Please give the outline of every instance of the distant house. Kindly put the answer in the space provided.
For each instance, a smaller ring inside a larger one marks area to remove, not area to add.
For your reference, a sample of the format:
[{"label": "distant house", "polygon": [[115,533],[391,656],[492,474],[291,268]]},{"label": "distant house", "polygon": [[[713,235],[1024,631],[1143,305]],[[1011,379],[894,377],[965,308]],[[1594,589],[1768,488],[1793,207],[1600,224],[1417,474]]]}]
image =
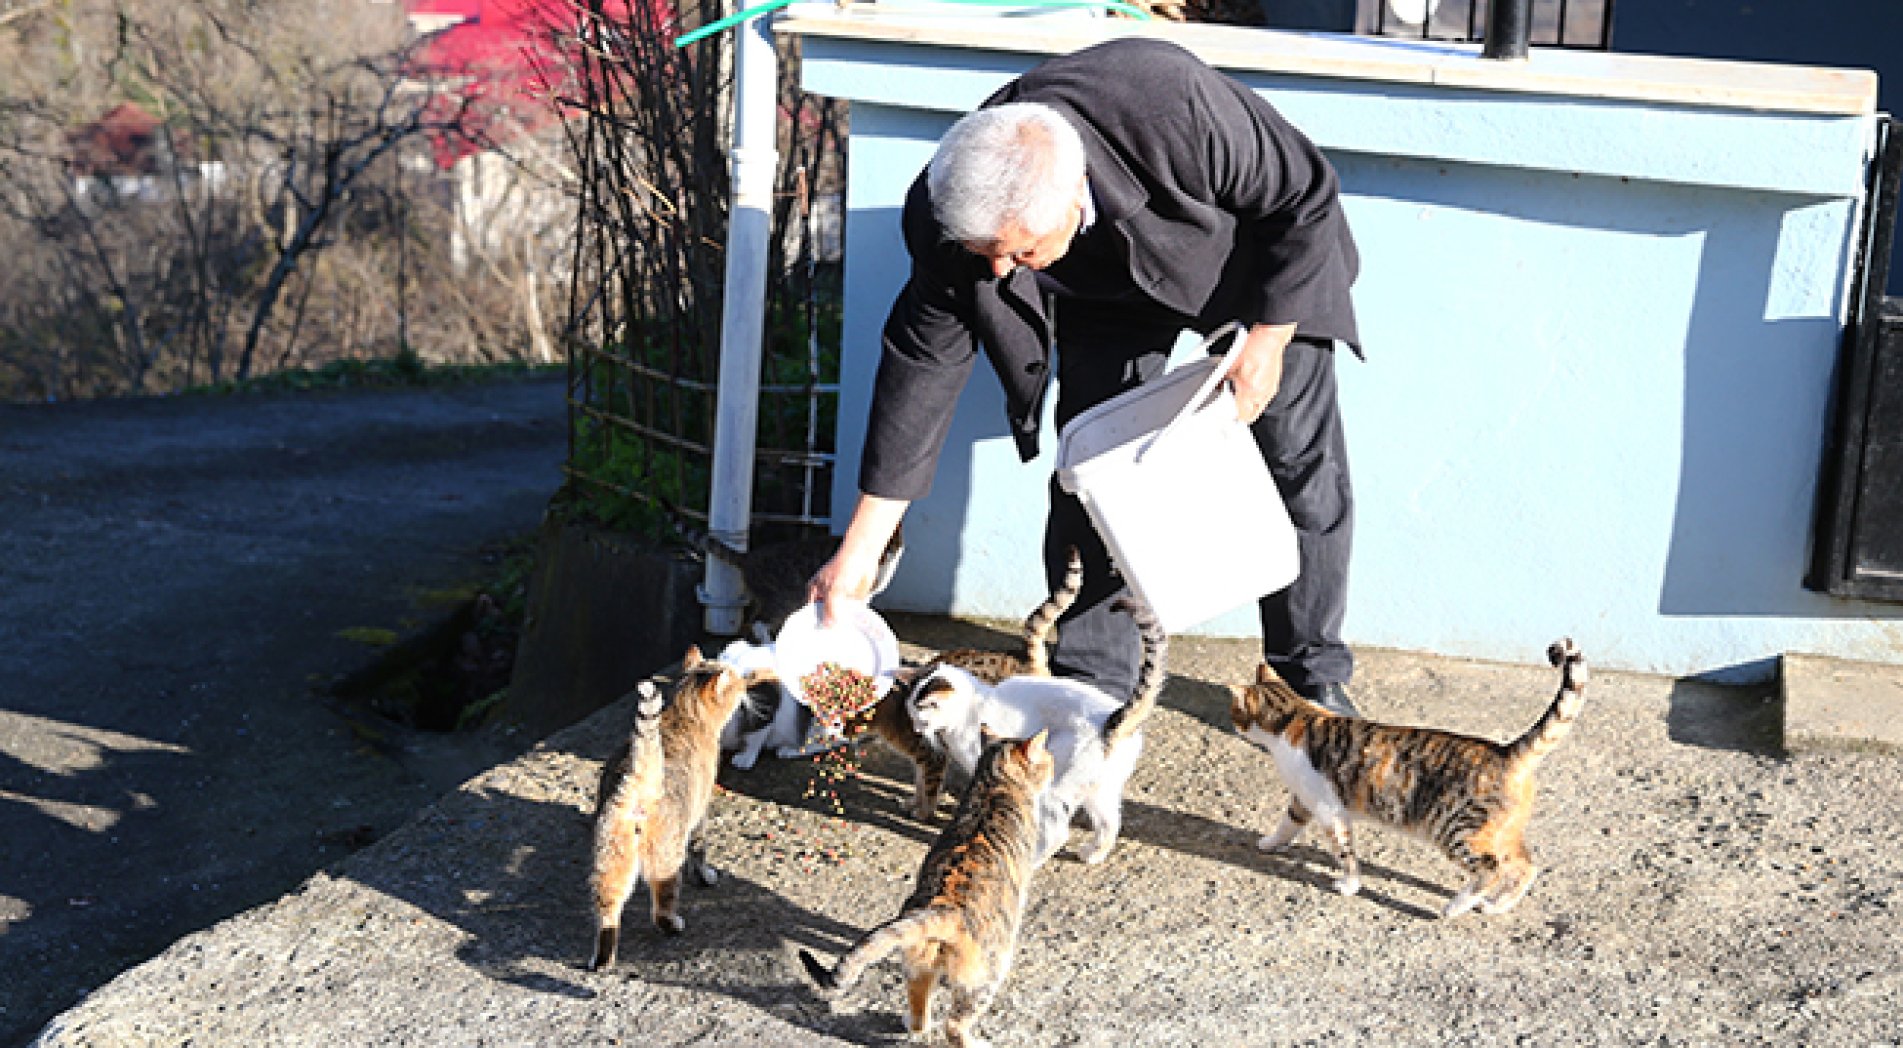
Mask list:
[{"label": "distant house", "polygon": [[222,163],[192,159],[188,141],[166,134],[161,121],[136,103],[126,102],[67,134],[68,160],[75,198],[83,203],[106,200],[148,202],[157,200],[182,187],[214,190],[223,182],[224,170]]},{"label": "distant house", "polygon": [[565,233],[572,220],[565,194],[547,178],[529,177],[528,171],[551,172],[563,167],[549,154],[548,133],[559,117],[548,99],[542,71],[562,66],[544,51],[551,41],[548,0],[407,0],[404,7],[411,29],[422,40],[414,59],[415,76],[443,96],[440,105],[469,107],[461,122],[469,134],[437,137],[432,142],[432,161],[449,179],[456,222],[450,246],[452,264],[465,269],[476,255],[493,257],[559,228]]}]

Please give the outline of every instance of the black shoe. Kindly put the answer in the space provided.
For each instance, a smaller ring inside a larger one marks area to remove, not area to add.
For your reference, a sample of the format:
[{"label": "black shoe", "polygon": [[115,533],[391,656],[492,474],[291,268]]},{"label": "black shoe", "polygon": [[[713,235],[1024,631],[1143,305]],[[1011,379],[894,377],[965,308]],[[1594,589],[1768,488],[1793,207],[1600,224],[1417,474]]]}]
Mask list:
[{"label": "black shoe", "polygon": [[1327,711],[1339,716],[1357,718],[1361,716],[1358,710],[1350,700],[1343,685],[1335,682],[1325,682],[1302,690],[1301,694]]}]

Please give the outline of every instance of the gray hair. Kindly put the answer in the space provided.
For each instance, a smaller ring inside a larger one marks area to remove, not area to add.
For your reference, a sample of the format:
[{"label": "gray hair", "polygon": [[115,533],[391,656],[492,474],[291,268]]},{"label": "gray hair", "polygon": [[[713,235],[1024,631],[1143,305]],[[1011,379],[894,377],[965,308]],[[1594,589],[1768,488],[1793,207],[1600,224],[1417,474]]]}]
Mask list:
[{"label": "gray hair", "polygon": [[1013,220],[1033,237],[1051,232],[1067,219],[1085,175],[1085,156],[1081,135],[1055,109],[1040,103],[1012,103],[975,111],[956,121],[941,140],[928,168],[927,177],[935,217],[950,239],[966,244],[991,241]]}]

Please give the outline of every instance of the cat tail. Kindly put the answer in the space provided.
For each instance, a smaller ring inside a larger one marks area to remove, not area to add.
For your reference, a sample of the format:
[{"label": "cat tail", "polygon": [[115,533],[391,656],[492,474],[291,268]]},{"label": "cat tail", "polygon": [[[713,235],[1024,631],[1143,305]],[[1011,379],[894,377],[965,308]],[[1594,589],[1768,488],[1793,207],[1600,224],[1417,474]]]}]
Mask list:
[{"label": "cat tail", "polygon": [[598,804],[590,885],[598,930],[596,948],[590,970],[599,970],[613,964],[618,942],[621,912],[641,875],[639,843],[648,817],[662,798],[664,758],[660,732],[660,717],[664,704],[659,690],[651,680],[637,685],[636,718],[631,738],[627,771],[606,789]]},{"label": "cat tail", "polygon": [[1510,757],[1516,761],[1537,762],[1560,743],[1568,733],[1584,704],[1584,687],[1589,678],[1587,666],[1583,655],[1574,645],[1570,638],[1563,638],[1550,644],[1546,653],[1550,663],[1561,671],[1561,682],[1556,697],[1542,717],[1508,747]]},{"label": "cat tail", "polygon": [[711,556],[737,568],[744,567],[746,553],[723,540],[699,525],[685,512],[666,498],[656,495],[654,500],[661,510],[661,514],[684,543],[705,556]]},{"label": "cat tail", "polygon": [[852,986],[866,969],[896,950],[920,943],[949,938],[956,931],[959,915],[950,909],[922,909],[888,922],[869,933],[830,969],[804,948],[798,952],[807,974],[821,990],[831,992]]},{"label": "cat tail", "polygon": [[1130,701],[1112,713],[1104,724],[1104,743],[1106,752],[1114,750],[1118,743],[1136,732],[1152,712],[1166,680],[1167,634],[1148,605],[1133,597],[1120,597],[1112,605],[1112,609],[1126,612],[1132,616],[1141,634],[1143,658]]},{"label": "cat tail", "polygon": [[1079,550],[1073,545],[1068,551],[1066,571],[1058,587],[1026,619],[1023,626],[1026,668],[1026,676],[1051,676],[1048,653],[1048,642],[1057,621],[1075,602],[1082,588],[1083,569]]}]

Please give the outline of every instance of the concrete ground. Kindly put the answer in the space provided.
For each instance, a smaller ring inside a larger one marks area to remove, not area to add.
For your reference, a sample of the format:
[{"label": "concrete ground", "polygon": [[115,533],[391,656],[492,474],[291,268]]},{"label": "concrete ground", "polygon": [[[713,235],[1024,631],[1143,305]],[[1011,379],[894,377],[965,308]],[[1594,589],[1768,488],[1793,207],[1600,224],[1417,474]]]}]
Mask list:
[{"label": "concrete ground", "polygon": [[[1254,655],[1248,642],[1176,639],[1170,683],[1127,798],[1125,836],[1105,865],[1087,868],[1062,855],[1035,878],[1014,972],[980,1029],[1001,1044],[1895,1044],[1903,1042],[1903,762],[1890,752],[1839,748],[1784,752],[1777,686],[1723,687],[1596,669],[1579,726],[1543,766],[1530,844],[1547,871],[1516,911],[1500,917],[1435,918],[1459,878],[1431,848],[1374,827],[1359,833],[1365,889],[1350,899],[1331,891],[1332,859],[1311,839],[1284,857],[1254,850],[1287,798],[1266,759],[1227,729],[1224,684],[1249,677]],[[901,1043],[899,974],[889,960],[835,1005],[816,998],[788,958],[796,946],[831,956],[898,908],[933,831],[901,813],[906,766],[875,748],[841,795],[843,818],[807,793],[812,764],[766,760],[750,773],[724,770],[711,821],[711,856],[727,879],[686,896],[687,935],[669,940],[635,926],[613,971],[583,971],[592,933],[584,891],[591,803],[599,763],[630,725],[623,701],[473,779],[392,835],[326,869],[291,894],[188,937],[101,988],[46,1027],[40,1045],[815,1045]],[[1368,715],[1503,737],[1521,731],[1552,698],[1556,674],[1542,665],[1497,665],[1400,652],[1363,651],[1353,694]],[[979,623],[891,615],[910,657],[935,648],[1010,640]],[[1527,637],[1529,664],[1552,637]],[[1590,660],[1594,637],[1575,637]]]}]

